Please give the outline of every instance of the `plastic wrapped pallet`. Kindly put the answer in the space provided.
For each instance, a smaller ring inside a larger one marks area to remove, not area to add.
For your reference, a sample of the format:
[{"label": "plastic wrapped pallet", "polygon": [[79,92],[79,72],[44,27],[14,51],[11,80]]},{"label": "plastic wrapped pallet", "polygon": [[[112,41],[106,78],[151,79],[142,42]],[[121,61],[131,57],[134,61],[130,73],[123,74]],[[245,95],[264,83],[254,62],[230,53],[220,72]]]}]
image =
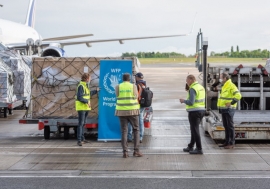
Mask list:
[{"label": "plastic wrapped pallet", "polygon": [[0,59],[0,102],[12,102],[13,98],[13,77],[11,69],[3,62],[1,58]]},{"label": "plastic wrapped pallet", "polygon": [[[31,107],[32,111],[32,115],[31,117],[35,119],[40,118],[77,118],[77,113],[75,109],[75,95],[78,83],[81,79],[81,76],[84,72],[85,67],[88,67],[88,70],[91,76],[91,80],[89,86],[91,90],[95,90],[98,86],[99,82],[100,68],[100,60],[105,59],[123,59],[121,58],[80,58],[34,58],[33,61],[32,76],[34,81],[32,83]],[[89,117],[98,117],[98,94],[91,96],[91,103],[92,109],[89,113]],[[133,62],[133,71],[134,73],[138,71],[139,61],[135,58],[124,58],[127,59],[131,59]]]},{"label": "plastic wrapped pallet", "polygon": [[23,56],[23,57],[15,51],[11,50],[0,51],[0,56],[4,62],[6,64],[10,67],[13,73],[14,83],[13,87],[14,95],[16,95],[17,99],[24,99],[31,94],[31,58],[29,57]]},{"label": "plastic wrapped pallet", "polygon": [[31,94],[31,70],[27,64],[20,58],[21,59],[15,58],[11,58],[11,67],[13,71],[14,79],[14,93],[17,97],[18,99],[22,99],[26,97]]}]

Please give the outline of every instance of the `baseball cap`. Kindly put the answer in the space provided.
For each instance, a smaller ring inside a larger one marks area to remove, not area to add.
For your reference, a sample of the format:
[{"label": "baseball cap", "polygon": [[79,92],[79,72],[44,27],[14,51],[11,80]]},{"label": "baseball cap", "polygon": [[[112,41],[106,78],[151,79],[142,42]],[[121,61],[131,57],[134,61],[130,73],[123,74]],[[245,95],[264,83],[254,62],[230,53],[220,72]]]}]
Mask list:
[{"label": "baseball cap", "polygon": [[142,73],[140,72],[139,72],[135,74],[135,76],[140,78],[143,79],[144,77]]}]

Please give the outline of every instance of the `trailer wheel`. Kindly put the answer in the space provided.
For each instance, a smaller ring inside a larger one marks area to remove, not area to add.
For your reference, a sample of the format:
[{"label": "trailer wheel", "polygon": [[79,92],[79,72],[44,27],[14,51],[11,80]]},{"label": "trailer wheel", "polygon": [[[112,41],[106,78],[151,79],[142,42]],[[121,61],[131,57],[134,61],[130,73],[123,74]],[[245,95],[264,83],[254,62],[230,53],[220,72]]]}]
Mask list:
[{"label": "trailer wheel", "polygon": [[7,110],[8,110],[6,106],[3,110],[4,118],[7,118]]},{"label": "trailer wheel", "polygon": [[64,128],[64,138],[65,140],[69,139],[69,128],[70,127],[66,126]]},{"label": "trailer wheel", "polygon": [[44,139],[47,139],[45,140],[50,139],[50,127],[49,126],[45,126],[44,129]]}]

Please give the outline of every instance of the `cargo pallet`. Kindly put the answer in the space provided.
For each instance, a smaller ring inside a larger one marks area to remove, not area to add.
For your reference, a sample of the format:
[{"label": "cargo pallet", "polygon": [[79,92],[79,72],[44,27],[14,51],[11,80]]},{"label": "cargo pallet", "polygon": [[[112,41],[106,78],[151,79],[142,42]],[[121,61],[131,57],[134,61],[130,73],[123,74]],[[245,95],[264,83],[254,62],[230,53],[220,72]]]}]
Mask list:
[{"label": "cargo pallet", "polygon": [[10,102],[0,102],[0,113],[3,113],[5,119],[6,117],[7,119],[8,114],[11,115],[12,115],[13,109],[19,106],[23,105],[23,100],[16,100],[18,101]]},{"label": "cargo pallet", "polygon": [[[38,130],[44,130],[44,139],[50,139],[50,134],[53,133],[62,133],[64,134],[64,138],[65,140],[69,139],[70,134],[69,136],[70,129],[73,129],[75,133],[75,137],[76,136],[78,123],[78,119],[63,119],[59,118],[37,119],[23,118],[19,120],[20,125],[21,124],[37,124],[38,126]],[[89,133],[93,133],[98,134],[97,132],[98,126],[98,122],[97,118],[93,118],[95,119],[87,119],[86,123],[84,127],[87,131]],[[151,126],[151,122],[153,118],[153,108],[148,106],[145,110],[144,121],[144,127],[146,128],[150,128]]]}]

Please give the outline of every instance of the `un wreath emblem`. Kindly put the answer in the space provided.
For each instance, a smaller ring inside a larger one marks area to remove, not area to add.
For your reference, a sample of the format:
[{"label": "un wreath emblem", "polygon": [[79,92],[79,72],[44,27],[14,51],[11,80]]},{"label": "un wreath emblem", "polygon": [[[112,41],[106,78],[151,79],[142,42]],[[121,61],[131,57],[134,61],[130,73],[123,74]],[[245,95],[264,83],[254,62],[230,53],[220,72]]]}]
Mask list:
[{"label": "un wreath emblem", "polygon": [[113,75],[111,74],[110,76],[110,73],[108,73],[104,76],[103,83],[104,88],[108,93],[113,94],[115,94],[115,86],[119,84],[120,79],[120,75]]}]

